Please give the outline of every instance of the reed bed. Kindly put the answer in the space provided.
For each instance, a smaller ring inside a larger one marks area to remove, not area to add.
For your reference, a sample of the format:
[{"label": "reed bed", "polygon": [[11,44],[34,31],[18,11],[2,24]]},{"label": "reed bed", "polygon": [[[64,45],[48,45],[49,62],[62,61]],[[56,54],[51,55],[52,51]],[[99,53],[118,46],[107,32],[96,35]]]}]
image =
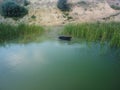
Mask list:
[{"label": "reed bed", "polygon": [[31,39],[42,34],[44,32],[44,28],[40,26],[33,25],[21,24],[15,26],[15,25],[4,24],[0,24],[0,42],[3,42],[12,40],[21,38],[24,39],[24,38]]},{"label": "reed bed", "polygon": [[71,36],[79,38],[84,39],[87,41],[93,41],[97,42],[98,41],[102,43],[107,42],[111,45],[109,46],[116,47],[120,47],[120,22],[110,22],[108,23],[88,23],[74,24],[70,24],[65,26],[63,31],[62,33],[67,35],[71,35]]}]

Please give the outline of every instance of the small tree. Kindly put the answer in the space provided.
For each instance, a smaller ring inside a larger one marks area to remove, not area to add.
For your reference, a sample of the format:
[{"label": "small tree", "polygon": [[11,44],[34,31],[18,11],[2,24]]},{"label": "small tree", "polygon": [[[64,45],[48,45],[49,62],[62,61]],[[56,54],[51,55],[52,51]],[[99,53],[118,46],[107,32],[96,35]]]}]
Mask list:
[{"label": "small tree", "polygon": [[22,6],[18,5],[16,2],[12,1],[6,1],[2,3],[2,15],[5,17],[22,17],[28,13],[28,10]]},{"label": "small tree", "polygon": [[69,4],[68,6],[67,0],[58,0],[57,7],[62,11],[69,11],[70,9]]}]

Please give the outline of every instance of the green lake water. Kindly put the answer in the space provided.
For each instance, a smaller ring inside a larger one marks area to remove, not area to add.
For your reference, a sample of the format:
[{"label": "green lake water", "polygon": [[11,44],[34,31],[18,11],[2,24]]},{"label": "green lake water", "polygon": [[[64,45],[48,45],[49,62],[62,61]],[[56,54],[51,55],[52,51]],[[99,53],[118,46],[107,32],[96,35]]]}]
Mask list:
[{"label": "green lake water", "polygon": [[120,50],[111,48],[110,47],[106,45],[100,46],[100,44],[96,43],[90,43],[88,44],[84,42],[61,41],[56,39],[57,40],[45,40],[41,42],[33,42],[25,44],[15,43],[11,43],[7,44],[4,46],[0,45],[0,90],[120,90]]}]

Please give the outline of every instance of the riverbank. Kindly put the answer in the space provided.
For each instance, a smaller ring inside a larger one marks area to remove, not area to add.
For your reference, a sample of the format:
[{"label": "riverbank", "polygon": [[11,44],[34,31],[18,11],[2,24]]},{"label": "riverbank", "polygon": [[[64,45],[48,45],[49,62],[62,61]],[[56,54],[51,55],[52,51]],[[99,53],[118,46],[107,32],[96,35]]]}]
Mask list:
[{"label": "riverbank", "polygon": [[25,39],[23,40],[28,41],[32,41],[39,36],[43,36],[43,35],[47,38],[57,38],[60,34],[61,31],[63,35],[69,35],[76,38],[80,39],[84,39],[84,40],[92,42],[96,42],[105,43],[105,42],[109,43],[110,46],[119,48],[120,46],[120,29],[119,31],[120,26],[120,22],[116,22],[102,23],[98,22],[96,23],[82,23],[78,24],[72,23],[74,24],[69,24],[62,26],[55,26],[49,27],[33,25],[21,24],[14,26],[15,25],[4,24],[0,24],[0,42],[7,42],[11,40]]}]

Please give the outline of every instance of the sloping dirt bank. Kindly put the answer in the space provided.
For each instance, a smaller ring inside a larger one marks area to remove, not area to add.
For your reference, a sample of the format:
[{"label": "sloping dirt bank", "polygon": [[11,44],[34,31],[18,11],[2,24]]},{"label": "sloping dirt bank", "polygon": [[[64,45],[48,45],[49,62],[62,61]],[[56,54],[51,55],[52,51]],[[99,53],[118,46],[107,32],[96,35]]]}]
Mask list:
[{"label": "sloping dirt bank", "polygon": [[[74,23],[88,22],[105,21],[120,21],[120,16],[119,14],[116,15],[117,14],[115,13],[119,13],[120,12],[119,10],[115,10],[110,7],[106,0],[82,0],[85,2],[83,2],[79,0],[68,0],[68,4],[69,3],[72,5],[71,10],[70,12],[66,14],[60,11],[57,7],[57,0],[28,0],[32,3],[25,8],[29,9],[29,14],[24,17],[23,18],[16,21],[10,18],[2,18],[4,17],[0,16],[0,23],[7,23],[11,24],[24,23],[33,24],[49,26],[63,25],[64,24],[71,23],[75,22]],[[110,16],[113,15],[113,17],[106,19],[105,18]],[[115,16],[114,17],[114,13],[115,15],[117,16]]]}]

